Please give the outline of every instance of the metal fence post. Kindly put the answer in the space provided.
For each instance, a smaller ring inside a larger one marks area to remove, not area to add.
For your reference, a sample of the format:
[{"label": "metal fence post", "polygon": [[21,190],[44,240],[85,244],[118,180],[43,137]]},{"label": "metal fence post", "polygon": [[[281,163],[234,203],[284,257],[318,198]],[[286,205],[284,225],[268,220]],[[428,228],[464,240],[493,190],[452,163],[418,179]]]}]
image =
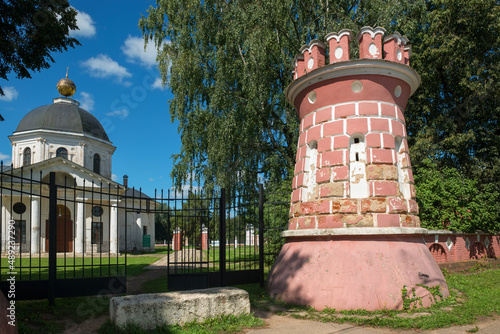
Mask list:
[{"label": "metal fence post", "polygon": [[55,301],[56,278],[57,274],[57,188],[55,182],[55,172],[50,172],[49,191],[49,305],[53,306]]},{"label": "metal fence post", "polygon": [[226,198],[225,189],[222,187],[219,201],[219,225],[220,223],[219,230],[219,259],[220,281],[221,279],[220,285],[224,287],[224,274],[226,267]]},{"label": "metal fence post", "polygon": [[259,184],[259,270],[260,284],[262,288],[264,285],[264,195],[263,184]]}]

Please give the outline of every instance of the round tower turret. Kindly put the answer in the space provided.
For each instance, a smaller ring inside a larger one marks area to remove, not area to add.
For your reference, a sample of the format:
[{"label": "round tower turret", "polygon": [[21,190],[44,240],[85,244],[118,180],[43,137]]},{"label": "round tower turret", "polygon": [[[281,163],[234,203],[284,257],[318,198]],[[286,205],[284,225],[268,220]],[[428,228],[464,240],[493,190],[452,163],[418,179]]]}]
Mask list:
[{"label": "round tower turret", "polygon": [[410,49],[407,38],[396,33],[384,38],[385,28],[363,27],[358,35],[360,59],[349,59],[351,32],[347,30],[325,36],[329,47],[329,64],[325,65],[326,53],[325,44],[315,39],[301,49],[302,55],[295,57],[294,80],[286,90],[286,98],[296,109],[301,122],[292,189],[289,226],[283,234],[286,242],[269,276],[269,290],[271,295],[291,303],[306,304],[320,309],[327,307],[338,309],[397,309],[402,307],[401,290],[404,286],[415,288],[417,297],[424,298],[424,306],[429,304],[428,292],[420,286],[443,286],[443,296],[448,294],[446,283],[438,266],[422,240],[428,230],[420,228],[414,183],[409,154],[404,113],[408,100],[420,84],[420,75],[409,66]]}]

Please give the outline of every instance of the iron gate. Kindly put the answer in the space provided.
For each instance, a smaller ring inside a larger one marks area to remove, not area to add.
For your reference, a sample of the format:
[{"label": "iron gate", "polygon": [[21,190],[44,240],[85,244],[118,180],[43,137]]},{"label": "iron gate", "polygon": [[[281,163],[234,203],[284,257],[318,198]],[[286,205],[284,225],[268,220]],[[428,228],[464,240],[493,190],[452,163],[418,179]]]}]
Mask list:
[{"label": "iron gate", "polygon": [[[172,252],[168,257],[168,290],[183,290],[252,283],[264,284],[265,257],[276,255],[276,249],[269,248],[266,253],[266,244],[270,244],[266,237],[271,238],[280,233],[288,219],[289,201],[266,201],[263,186],[260,184],[258,192],[251,194],[237,194],[227,195],[223,188],[219,197],[204,197],[198,194],[191,194],[186,198],[174,196],[160,201],[161,207],[167,210],[169,236],[168,245]],[[268,221],[266,225],[266,212]]]},{"label": "iron gate", "polygon": [[77,184],[75,179],[56,172],[34,174],[31,170],[26,172],[22,169],[5,168],[2,164],[0,168],[0,207],[2,211],[0,218],[0,241],[2,255],[0,265],[0,289],[8,299],[24,300],[47,299],[52,304],[55,298],[124,293],[126,289],[126,241],[119,246],[118,233],[127,233],[126,227],[119,232],[118,211],[122,209],[119,204],[124,190],[110,185],[96,184]]}]

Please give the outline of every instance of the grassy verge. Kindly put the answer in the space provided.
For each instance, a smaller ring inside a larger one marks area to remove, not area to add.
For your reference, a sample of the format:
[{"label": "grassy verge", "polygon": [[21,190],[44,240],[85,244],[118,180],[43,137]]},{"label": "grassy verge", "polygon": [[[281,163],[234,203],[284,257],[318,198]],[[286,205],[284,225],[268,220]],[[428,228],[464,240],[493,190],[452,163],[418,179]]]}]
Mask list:
[{"label": "grassy verge", "polygon": [[[117,275],[123,275],[125,271],[125,257],[122,256],[118,257],[86,257],[85,258],[79,257],[57,258],[57,268],[56,274],[58,279],[71,278],[100,277],[105,277]],[[29,259],[16,260],[15,266],[17,274],[16,280],[47,280],[49,275],[48,258],[39,258]],[[127,276],[134,276],[143,272],[144,264],[149,264],[158,260],[158,257],[148,256],[127,256]],[[8,278],[10,269],[8,267],[7,259],[1,259],[2,268],[0,273],[2,281]]]},{"label": "grassy verge", "polygon": [[189,323],[183,326],[165,326],[157,328],[153,330],[143,330],[136,326],[132,326],[130,325],[122,329],[116,327],[108,321],[105,325],[100,328],[99,334],[157,334],[164,333],[181,334],[194,333],[199,334],[232,333],[238,333],[247,328],[263,326],[265,324],[262,320],[251,315],[242,315],[240,316],[221,316],[201,322],[195,322]]},{"label": "grassy verge", "polygon": [[147,293],[154,293],[167,292],[167,275],[166,275],[159,277],[150,281],[148,281],[142,284],[142,286],[143,290]]},{"label": "grassy verge", "polygon": [[497,266],[489,269],[480,268],[452,274],[446,274],[447,282],[450,290],[451,296],[445,300],[439,302],[428,308],[422,308],[403,311],[394,311],[390,310],[374,311],[359,310],[349,311],[337,311],[333,309],[327,309],[320,311],[305,307],[288,305],[271,299],[257,284],[239,286],[248,291],[250,295],[252,306],[268,311],[272,311],[296,317],[324,322],[349,323],[358,325],[386,327],[397,329],[433,329],[474,323],[479,317],[500,315],[500,268]]}]

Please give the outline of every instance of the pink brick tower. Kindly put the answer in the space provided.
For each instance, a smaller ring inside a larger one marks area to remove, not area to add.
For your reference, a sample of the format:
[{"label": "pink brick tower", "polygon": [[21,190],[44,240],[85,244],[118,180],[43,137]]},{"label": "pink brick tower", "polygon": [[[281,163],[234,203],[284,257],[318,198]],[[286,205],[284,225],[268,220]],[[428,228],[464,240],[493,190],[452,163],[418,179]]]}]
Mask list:
[{"label": "pink brick tower", "polygon": [[286,90],[287,99],[297,110],[301,122],[295,169],[288,231],[283,233],[286,242],[269,276],[269,291],[272,296],[294,303],[310,305],[319,309],[326,307],[338,309],[402,309],[401,289],[405,286],[416,289],[416,297],[422,297],[423,305],[429,305],[433,299],[422,285],[431,286],[441,285],[443,296],[448,296],[448,288],[439,268],[421,237],[427,234],[427,230],[420,228],[420,224],[408,148],[404,112],[408,99],[420,84],[420,77],[409,65],[410,48],[406,45],[408,40],[397,32],[384,39],[385,28],[363,27],[358,35],[360,59],[350,60],[351,31],[344,30],[326,35],[329,51],[329,64],[325,66],[325,45],[316,39],[301,49],[302,55],[295,58],[294,80]]}]

